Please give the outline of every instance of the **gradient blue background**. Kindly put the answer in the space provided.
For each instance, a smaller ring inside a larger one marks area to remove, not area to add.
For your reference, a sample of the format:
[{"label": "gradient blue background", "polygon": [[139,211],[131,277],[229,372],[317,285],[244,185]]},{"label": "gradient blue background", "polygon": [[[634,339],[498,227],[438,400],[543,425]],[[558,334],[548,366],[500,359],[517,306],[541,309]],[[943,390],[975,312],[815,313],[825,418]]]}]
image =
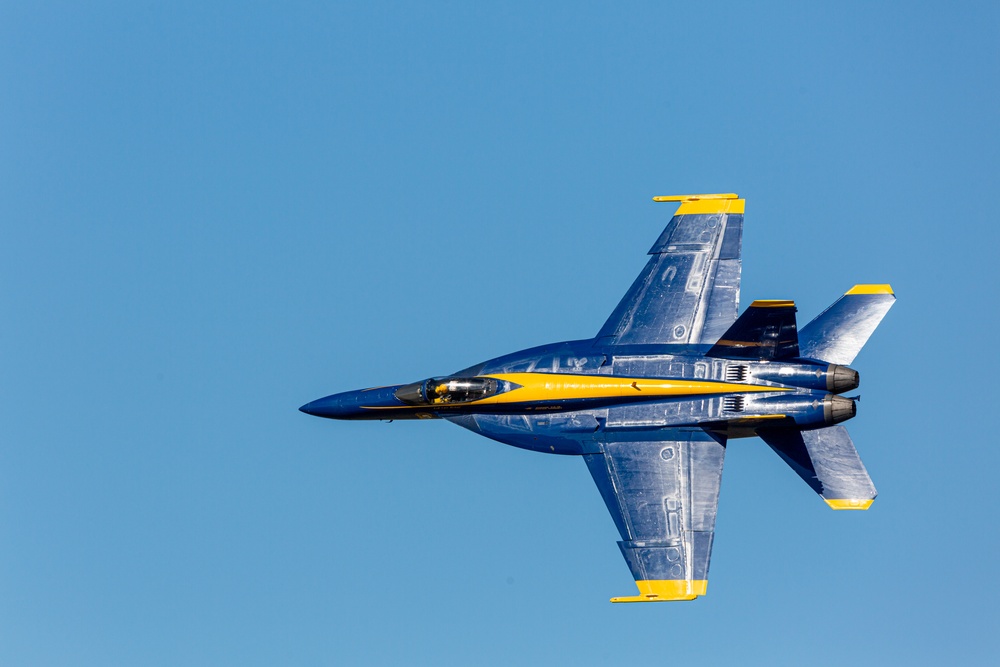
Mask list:
[{"label": "gradient blue background", "polygon": [[[998,653],[996,343],[1000,74],[997,3],[850,3],[516,4],[126,3],[3,3],[0,12],[0,665],[606,664],[612,661],[699,665],[992,664]],[[650,202],[658,194],[731,191],[747,197],[742,298],[795,298],[803,324],[856,282],[891,282],[900,300],[858,359],[864,401],[850,429],[881,495],[868,513],[832,513],[761,441],[742,439],[729,447],[708,596],[693,603],[617,606],[607,600],[634,590],[612,523],[582,461],[507,448],[445,423],[337,423],[304,416],[295,408],[327,393],[445,373],[524,346],[594,335],[636,275],[672,208]]]}]

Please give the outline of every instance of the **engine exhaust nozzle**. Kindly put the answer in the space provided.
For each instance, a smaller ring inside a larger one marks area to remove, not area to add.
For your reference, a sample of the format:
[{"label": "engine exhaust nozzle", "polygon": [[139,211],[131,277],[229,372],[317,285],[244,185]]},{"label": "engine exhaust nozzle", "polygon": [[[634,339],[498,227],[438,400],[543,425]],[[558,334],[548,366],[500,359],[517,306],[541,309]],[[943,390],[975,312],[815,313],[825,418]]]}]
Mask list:
[{"label": "engine exhaust nozzle", "polygon": [[848,367],[840,365],[833,364],[828,367],[826,375],[827,383],[827,390],[833,393],[841,393],[856,388],[860,385],[860,377],[858,372]]},{"label": "engine exhaust nozzle", "polygon": [[830,395],[825,398],[823,403],[825,423],[833,425],[850,419],[857,415],[857,408],[855,400],[839,396]]}]

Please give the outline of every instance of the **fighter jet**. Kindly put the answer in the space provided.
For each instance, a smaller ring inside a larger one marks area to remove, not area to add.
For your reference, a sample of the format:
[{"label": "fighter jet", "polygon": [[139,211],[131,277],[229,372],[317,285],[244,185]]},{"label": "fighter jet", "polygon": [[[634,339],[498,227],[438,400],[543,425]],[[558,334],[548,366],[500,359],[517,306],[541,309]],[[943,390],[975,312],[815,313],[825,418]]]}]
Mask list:
[{"label": "fighter jet", "polygon": [[301,406],[302,412],[325,418],[355,420],[443,419],[505,444],[539,452],[583,457],[622,538],[618,544],[638,587],[638,595],[611,598],[612,602],[691,600],[706,593],[723,464],[728,440],[759,436],[834,510],[867,510],[877,493],[843,423],[856,415],[857,400],[840,395],[859,386],[859,372],[848,368],[896,299],[889,284],[857,284],[801,330],[797,328],[795,302],[788,300],[756,300],[739,316],[741,246],[745,201],[735,194],[657,196],[653,201],[681,204],[649,252],[650,260],[594,338],[549,344],[498,357],[451,374],[404,384],[337,393]]}]

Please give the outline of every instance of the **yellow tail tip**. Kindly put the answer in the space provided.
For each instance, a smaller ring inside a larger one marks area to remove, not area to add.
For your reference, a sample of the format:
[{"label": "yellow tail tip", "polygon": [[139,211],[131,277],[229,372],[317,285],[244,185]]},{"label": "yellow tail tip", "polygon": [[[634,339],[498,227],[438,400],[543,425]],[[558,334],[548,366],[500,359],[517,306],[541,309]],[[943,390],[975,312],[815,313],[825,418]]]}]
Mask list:
[{"label": "yellow tail tip", "polygon": [[874,499],[823,499],[833,510],[867,510],[872,504]]},{"label": "yellow tail tip", "polygon": [[879,294],[887,294],[894,295],[894,292],[889,284],[861,284],[853,286],[845,295]]},{"label": "yellow tail tip", "polygon": [[788,307],[795,307],[795,303],[794,300],[756,300],[752,302],[750,307],[760,308],[775,307],[773,308]]}]

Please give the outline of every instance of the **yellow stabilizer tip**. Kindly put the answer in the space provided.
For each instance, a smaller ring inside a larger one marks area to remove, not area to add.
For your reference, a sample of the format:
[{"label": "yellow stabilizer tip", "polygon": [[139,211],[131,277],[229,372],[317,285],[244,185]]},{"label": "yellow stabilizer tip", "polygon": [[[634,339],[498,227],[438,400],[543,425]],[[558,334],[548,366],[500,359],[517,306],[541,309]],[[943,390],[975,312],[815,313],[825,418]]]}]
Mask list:
[{"label": "yellow stabilizer tip", "polygon": [[887,294],[894,295],[894,292],[889,284],[859,284],[861,285],[856,285],[846,292],[846,295],[873,294]]},{"label": "yellow stabilizer tip", "polygon": [[641,595],[633,596],[614,597],[609,600],[613,603],[649,602],[666,601],[689,601],[707,593],[707,580],[640,580],[635,582]]},{"label": "yellow stabilizer tip", "polygon": [[673,202],[701,200],[738,199],[740,195],[733,193],[723,193],[721,194],[701,194],[679,195],[657,196],[652,198],[654,202]]},{"label": "yellow stabilizer tip", "polygon": [[874,499],[823,499],[833,510],[867,510],[872,504]]},{"label": "yellow stabilizer tip", "polygon": [[773,307],[795,307],[795,302],[792,300],[756,300],[752,302],[750,307],[764,308]]}]

